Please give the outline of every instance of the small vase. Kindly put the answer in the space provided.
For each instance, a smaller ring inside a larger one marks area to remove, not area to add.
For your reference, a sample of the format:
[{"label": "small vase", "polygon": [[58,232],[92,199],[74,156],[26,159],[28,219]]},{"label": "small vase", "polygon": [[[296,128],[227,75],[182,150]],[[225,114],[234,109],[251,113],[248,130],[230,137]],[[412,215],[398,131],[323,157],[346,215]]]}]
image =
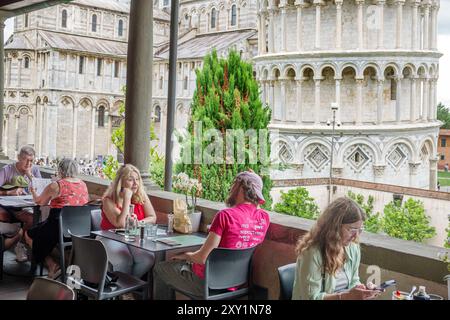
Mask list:
[{"label": "small vase", "polygon": [[191,222],[192,228],[192,232],[198,232],[199,230],[201,220],[202,212],[200,211],[194,211],[190,213],[189,216]]}]

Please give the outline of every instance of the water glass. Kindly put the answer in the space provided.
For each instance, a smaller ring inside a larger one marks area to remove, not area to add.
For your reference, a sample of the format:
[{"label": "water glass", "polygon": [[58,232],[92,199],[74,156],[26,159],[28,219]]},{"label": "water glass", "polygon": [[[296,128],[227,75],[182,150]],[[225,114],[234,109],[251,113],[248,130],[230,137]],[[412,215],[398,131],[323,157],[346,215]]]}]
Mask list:
[{"label": "water glass", "polygon": [[125,231],[124,235],[125,237],[125,241],[134,241],[136,236],[137,236],[139,231],[138,228],[138,221],[134,216],[128,215],[127,215],[125,223]]},{"label": "water glass", "polygon": [[157,236],[158,225],[156,224],[148,224],[146,227],[147,233],[146,235],[147,239],[151,239]]}]

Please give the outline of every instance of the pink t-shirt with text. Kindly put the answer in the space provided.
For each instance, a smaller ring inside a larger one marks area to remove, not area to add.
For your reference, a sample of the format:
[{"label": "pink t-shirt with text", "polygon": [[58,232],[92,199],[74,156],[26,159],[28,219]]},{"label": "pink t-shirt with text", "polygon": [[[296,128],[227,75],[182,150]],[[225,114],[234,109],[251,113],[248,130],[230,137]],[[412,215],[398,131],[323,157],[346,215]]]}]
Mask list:
[{"label": "pink t-shirt with text", "polygon": [[[231,208],[228,208],[221,211],[215,216],[209,231],[221,236],[219,247],[224,248],[229,248],[244,249],[249,247],[253,247],[261,243],[264,239],[270,223],[269,214],[262,209],[258,209],[255,205],[244,203]],[[193,263],[192,269],[195,274],[201,278],[204,278],[204,273],[205,265]]]}]

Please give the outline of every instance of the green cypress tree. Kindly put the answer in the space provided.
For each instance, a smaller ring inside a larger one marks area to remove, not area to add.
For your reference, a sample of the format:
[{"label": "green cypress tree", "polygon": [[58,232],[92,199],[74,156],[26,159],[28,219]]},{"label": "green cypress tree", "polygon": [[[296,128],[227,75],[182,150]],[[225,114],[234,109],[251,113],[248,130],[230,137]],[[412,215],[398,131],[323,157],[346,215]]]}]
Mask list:
[{"label": "green cypress tree", "polygon": [[[232,182],[237,173],[250,169],[259,174],[263,178],[264,186],[265,208],[270,208],[272,200],[269,193],[272,185],[268,172],[270,148],[269,136],[263,137],[265,148],[260,148],[260,140],[252,140],[247,136],[234,140],[234,164],[226,156],[230,149],[226,149],[227,133],[227,129],[242,129],[244,133],[252,129],[259,133],[261,128],[267,130],[271,117],[271,112],[269,106],[263,105],[260,99],[258,83],[253,76],[253,69],[251,64],[242,60],[236,51],[230,51],[227,58],[218,58],[216,50],[204,58],[203,68],[196,70],[196,88],[191,105],[191,116],[188,126],[188,130],[191,135],[191,139],[182,143],[181,154],[182,158],[190,154],[191,160],[195,160],[194,146],[198,147],[203,155],[205,150],[208,151],[208,144],[219,141],[222,148],[211,153],[213,158],[221,160],[213,163],[198,163],[183,161],[177,164],[175,172],[186,172],[189,176],[199,179],[203,185],[203,198],[222,202],[226,199]],[[217,129],[221,133],[219,137],[198,141],[194,135],[194,122],[201,122],[203,134],[209,129]],[[245,141],[245,161],[238,161],[238,142]],[[250,148],[256,151],[256,161],[250,161]]]}]

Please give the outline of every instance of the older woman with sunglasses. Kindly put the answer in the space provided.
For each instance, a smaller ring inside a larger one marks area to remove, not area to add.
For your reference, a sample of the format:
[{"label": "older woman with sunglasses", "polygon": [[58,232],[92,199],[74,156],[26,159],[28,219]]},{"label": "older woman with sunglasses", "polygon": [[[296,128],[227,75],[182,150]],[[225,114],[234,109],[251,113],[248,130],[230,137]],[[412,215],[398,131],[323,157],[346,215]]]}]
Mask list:
[{"label": "older woman with sunglasses", "polygon": [[298,240],[297,251],[298,256],[293,291],[293,299],[310,300],[362,300],[375,298],[380,292],[372,289],[376,286],[369,282],[368,287],[360,283],[358,271],[360,263],[360,249],[357,243],[358,236],[362,232],[365,213],[354,201],[345,197],[337,199],[329,205],[317,221],[316,225],[305,235]]}]

